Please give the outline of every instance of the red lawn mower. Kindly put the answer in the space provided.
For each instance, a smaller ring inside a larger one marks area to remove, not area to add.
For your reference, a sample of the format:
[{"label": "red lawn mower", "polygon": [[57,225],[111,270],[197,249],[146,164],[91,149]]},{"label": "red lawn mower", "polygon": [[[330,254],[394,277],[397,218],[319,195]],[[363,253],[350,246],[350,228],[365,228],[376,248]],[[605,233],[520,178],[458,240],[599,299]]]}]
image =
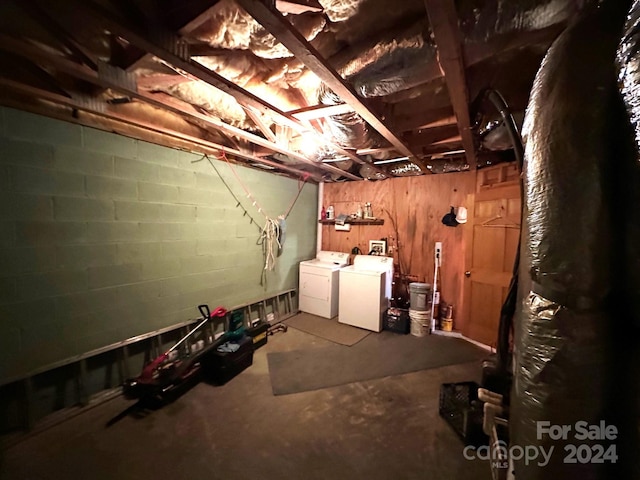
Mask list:
[{"label": "red lawn mower", "polygon": [[199,305],[198,308],[203,317],[202,321],[168,350],[147,364],[138,377],[126,380],[123,386],[123,392],[126,397],[132,399],[152,398],[164,400],[169,393],[186,384],[191,379],[197,377],[203,359],[221,343],[205,337],[203,341],[190,344],[186,343],[189,338],[193,340],[195,333],[204,331],[204,327],[212,318],[224,318],[227,314],[227,310],[221,306],[210,312],[208,305]]}]

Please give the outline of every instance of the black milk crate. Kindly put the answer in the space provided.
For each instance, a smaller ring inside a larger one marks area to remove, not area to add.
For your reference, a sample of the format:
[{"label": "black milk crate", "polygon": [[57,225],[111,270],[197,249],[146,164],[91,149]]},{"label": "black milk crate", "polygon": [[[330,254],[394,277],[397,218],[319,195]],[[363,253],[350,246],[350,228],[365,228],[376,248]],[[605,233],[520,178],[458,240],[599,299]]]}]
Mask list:
[{"label": "black milk crate", "polygon": [[442,418],[445,419],[463,441],[467,445],[479,446],[488,444],[488,437],[483,431],[482,427],[483,421],[483,402],[480,401],[477,394],[479,386],[476,382],[468,382],[448,383],[442,384],[440,392],[439,413]]},{"label": "black milk crate", "polygon": [[410,333],[410,318],[408,309],[395,308],[391,307],[385,312],[383,322],[383,329],[399,333],[406,334]]}]

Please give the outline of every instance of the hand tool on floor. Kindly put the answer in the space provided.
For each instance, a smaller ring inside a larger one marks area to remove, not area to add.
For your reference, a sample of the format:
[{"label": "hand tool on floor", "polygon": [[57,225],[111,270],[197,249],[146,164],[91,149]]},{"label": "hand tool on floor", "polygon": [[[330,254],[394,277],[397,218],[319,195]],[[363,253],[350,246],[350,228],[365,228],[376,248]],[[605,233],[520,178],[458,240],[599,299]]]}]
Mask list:
[{"label": "hand tool on floor", "polygon": [[287,332],[288,327],[286,324],[282,323],[278,323],[269,327],[267,331],[267,335],[272,335],[278,331]]}]

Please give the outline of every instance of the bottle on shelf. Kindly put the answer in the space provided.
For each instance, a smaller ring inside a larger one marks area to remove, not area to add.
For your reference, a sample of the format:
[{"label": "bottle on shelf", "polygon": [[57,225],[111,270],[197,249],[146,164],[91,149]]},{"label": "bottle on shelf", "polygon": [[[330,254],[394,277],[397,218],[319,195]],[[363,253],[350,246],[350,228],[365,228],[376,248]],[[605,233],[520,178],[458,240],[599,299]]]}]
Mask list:
[{"label": "bottle on shelf", "polygon": [[364,208],[364,218],[369,219],[373,218],[373,216],[372,207],[370,202],[366,202]]},{"label": "bottle on shelf", "polygon": [[324,206],[322,206],[320,218],[322,220],[326,219],[326,210]]},{"label": "bottle on shelf", "polygon": [[331,205],[327,208],[326,213],[326,219],[334,219],[334,207]]}]

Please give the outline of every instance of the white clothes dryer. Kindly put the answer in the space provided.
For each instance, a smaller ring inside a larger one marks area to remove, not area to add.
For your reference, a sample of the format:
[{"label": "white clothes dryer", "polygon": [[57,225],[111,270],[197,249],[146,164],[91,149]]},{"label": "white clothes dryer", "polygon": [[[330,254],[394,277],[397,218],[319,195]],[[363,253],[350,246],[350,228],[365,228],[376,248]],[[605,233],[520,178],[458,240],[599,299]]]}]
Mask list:
[{"label": "white clothes dryer", "polygon": [[348,264],[349,253],[326,251],[319,251],[315,259],[300,262],[299,269],[299,310],[308,313],[327,318],[333,318],[338,315],[339,270]]}]

